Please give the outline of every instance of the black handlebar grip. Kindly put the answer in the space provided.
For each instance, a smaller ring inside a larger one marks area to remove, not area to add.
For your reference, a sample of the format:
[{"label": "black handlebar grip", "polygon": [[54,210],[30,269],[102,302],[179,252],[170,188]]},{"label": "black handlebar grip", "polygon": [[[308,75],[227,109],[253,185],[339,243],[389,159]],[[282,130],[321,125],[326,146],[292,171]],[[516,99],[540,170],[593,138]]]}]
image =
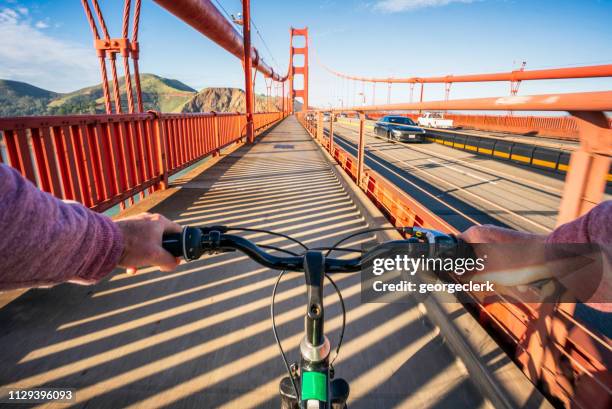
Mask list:
[{"label": "black handlebar grip", "polygon": [[456,242],[456,249],[455,256],[456,258],[475,259],[477,258],[474,248],[471,244],[456,236],[453,236]]},{"label": "black handlebar grip", "polygon": [[181,233],[168,233],[163,235],[162,242],[162,247],[176,257],[182,257],[186,260],[195,260],[201,257],[203,251],[201,241],[202,237],[202,233],[199,228],[191,227],[184,227]]},{"label": "black handlebar grip", "polygon": [[183,257],[182,242],[182,233],[164,233],[162,240],[162,247],[171,254],[176,257]]}]

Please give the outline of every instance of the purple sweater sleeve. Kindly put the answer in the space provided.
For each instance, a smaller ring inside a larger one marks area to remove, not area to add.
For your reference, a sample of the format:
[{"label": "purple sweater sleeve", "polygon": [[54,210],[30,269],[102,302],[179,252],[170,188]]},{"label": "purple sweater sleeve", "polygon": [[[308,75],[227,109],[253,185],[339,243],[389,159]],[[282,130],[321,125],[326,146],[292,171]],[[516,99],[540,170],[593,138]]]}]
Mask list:
[{"label": "purple sweater sleeve", "polygon": [[612,199],[601,203],[584,215],[555,229],[546,239],[546,243],[585,243],[612,244]]},{"label": "purple sweater sleeve", "polygon": [[124,247],[121,231],[108,217],[91,211],[78,203],[66,203],[40,190],[24,178],[15,170],[5,165],[0,165],[0,290],[51,285],[67,281],[85,284],[95,283],[111,272],[120,259]]},{"label": "purple sweater sleeve", "polygon": [[[571,222],[562,225],[555,229],[546,239],[546,243],[552,244],[557,243],[591,243],[600,244],[603,254],[608,260],[608,266],[612,256],[612,201],[606,201],[601,203],[587,213]],[[594,294],[590,294],[589,302],[584,303],[590,307],[603,312],[612,312],[612,303],[606,301],[612,300],[612,271],[608,268],[603,267],[603,275],[599,278],[600,282]],[[568,288],[573,288],[581,284],[575,283],[568,282]]]}]

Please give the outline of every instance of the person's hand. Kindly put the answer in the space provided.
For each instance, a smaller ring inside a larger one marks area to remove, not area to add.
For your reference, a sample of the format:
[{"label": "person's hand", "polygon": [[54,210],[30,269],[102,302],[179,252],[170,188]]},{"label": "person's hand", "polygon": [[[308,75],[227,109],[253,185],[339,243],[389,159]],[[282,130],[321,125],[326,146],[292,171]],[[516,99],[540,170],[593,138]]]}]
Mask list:
[{"label": "person's hand", "polygon": [[546,236],[504,228],[492,225],[474,225],[457,236],[469,244],[478,243],[516,243],[543,242]]},{"label": "person's hand", "polygon": [[473,276],[474,281],[491,281],[503,286],[516,286],[530,283],[550,277],[550,270],[546,264],[545,243],[546,236],[504,228],[492,225],[480,225],[471,227],[457,236],[471,245],[477,257],[485,259],[484,269]]},{"label": "person's hand", "polygon": [[164,233],[180,233],[182,229],[180,225],[171,221],[159,214],[142,213],[138,215],[114,221],[122,232],[124,241],[124,250],[118,265],[126,268],[127,274],[135,274],[139,267],[150,266],[158,266],[160,270],[166,272],[174,270],[178,264],[178,259],[162,248],[162,237]]}]

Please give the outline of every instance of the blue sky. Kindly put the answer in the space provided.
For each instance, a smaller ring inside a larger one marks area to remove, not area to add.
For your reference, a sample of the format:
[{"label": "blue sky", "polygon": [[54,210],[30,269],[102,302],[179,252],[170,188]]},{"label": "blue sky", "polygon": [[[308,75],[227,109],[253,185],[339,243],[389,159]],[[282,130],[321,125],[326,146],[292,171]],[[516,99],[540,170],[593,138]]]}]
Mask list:
[{"label": "blue sky", "polygon": [[[274,60],[256,35],[253,39],[267,61],[285,73],[288,61],[289,27],[309,26],[311,41],[310,104],[325,105],[338,102],[341,82],[327,73],[317,64],[316,59],[337,70],[351,74],[371,76],[422,76],[507,71],[527,60],[527,69],[595,64],[612,63],[612,0],[346,0],[274,1],[252,0],[253,19],[270,48]],[[20,80],[55,91],[65,92],[99,82],[99,73],[90,31],[79,0],[32,1],[22,0],[0,0],[0,78]],[[141,24],[141,71],[178,79],[197,89],[209,86],[242,86],[243,77],[239,60],[232,56],[150,0],[144,0]],[[518,94],[612,89],[612,79],[588,79],[571,81],[541,81],[522,84]],[[508,83],[490,84],[454,84],[450,98],[506,95],[510,92]],[[119,36],[122,2],[118,0],[100,0],[112,35]],[[408,101],[410,88],[404,85],[392,88],[392,101]],[[425,99],[443,99],[444,85],[430,85],[425,92]],[[218,0],[231,13],[241,11],[240,0]],[[377,87],[377,103],[386,101],[386,87]],[[263,79],[258,76],[257,91],[264,92]],[[366,85],[366,100],[371,103],[371,87]]]}]

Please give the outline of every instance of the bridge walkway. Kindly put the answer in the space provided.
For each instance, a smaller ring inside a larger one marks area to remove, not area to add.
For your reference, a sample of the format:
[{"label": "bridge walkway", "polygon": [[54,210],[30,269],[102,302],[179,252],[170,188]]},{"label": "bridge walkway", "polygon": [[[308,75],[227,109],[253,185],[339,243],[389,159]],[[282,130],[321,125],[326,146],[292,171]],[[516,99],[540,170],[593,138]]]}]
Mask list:
[{"label": "bridge walkway", "polygon": [[[181,266],[175,272],[167,274],[149,268],[132,277],[119,272],[94,287],[63,285],[50,289],[30,290],[0,310],[0,384],[27,387],[76,387],[76,402],[62,407],[223,408],[278,408],[278,381],[286,373],[272,334],[269,313],[271,289],[279,273],[263,268],[238,252],[207,257]],[[252,145],[239,147],[211,163],[202,164],[172,183],[171,187],[135,205],[127,214],[145,211],[159,212],[182,224],[201,225],[223,224],[278,231],[296,237],[309,246],[329,246],[342,237],[368,227],[368,219],[330,162],[294,118],[290,116]],[[361,303],[359,274],[335,276],[347,306],[346,338],[335,371],[351,383],[350,408],[468,408],[490,407],[444,339],[416,302],[401,304]],[[283,344],[291,360],[298,358],[298,345],[302,333],[305,295],[302,275],[289,272],[282,281],[277,298],[277,325]],[[342,319],[338,300],[329,283],[326,287],[326,332],[336,346]],[[263,233],[243,234],[261,244],[277,245],[292,251],[301,250],[295,243]],[[359,246],[375,239],[370,235],[346,242],[347,247]]]}]

